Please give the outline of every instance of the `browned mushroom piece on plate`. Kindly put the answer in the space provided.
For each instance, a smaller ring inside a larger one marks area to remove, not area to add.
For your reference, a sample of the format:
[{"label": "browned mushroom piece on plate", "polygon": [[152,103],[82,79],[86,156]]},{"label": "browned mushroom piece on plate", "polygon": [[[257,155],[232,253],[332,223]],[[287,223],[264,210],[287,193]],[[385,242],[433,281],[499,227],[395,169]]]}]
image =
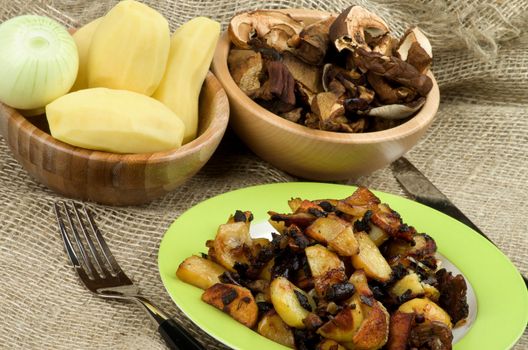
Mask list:
[{"label": "browned mushroom piece on plate", "polygon": [[451,350],[453,337],[451,330],[442,322],[433,321],[431,322],[425,322],[417,325],[412,328],[409,338],[409,349],[424,349],[447,350]]},{"label": "browned mushroom piece on plate", "polygon": [[467,286],[465,280],[462,275],[453,276],[453,274],[445,269],[440,269],[436,274],[440,293],[439,304],[450,316],[453,323],[454,324],[467,318],[469,312],[469,308],[466,297],[467,291]]}]

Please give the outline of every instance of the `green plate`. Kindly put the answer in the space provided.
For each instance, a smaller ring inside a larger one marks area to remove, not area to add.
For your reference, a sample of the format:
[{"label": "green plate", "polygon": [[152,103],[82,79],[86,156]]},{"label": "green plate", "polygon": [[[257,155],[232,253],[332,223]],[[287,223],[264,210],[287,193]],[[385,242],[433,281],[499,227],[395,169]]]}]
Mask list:
[{"label": "green plate", "polygon": [[[344,198],[356,189],[352,186],[318,183],[280,183],[246,188],[223,194],[202,202],[182,214],[169,228],[160,245],[158,261],[161,278],[169,294],[180,309],[198,326],[217,340],[232,348],[242,350],[277,350],[286,348],[265,338],[200,300],[202,290],[182,282],[174,275],[179,264],[190,255],[206,252],[205,241],[214,238],[217,229],[236,209],[253,211],[255,225],[267,221],[267,211],[288,212],[287,201],[294,196],[307,199]],[[420,232],[426,232],[436,240],[439,252],[463,274],[474,290],[476,300],[470,300],[470,310],[474,315],[461,338],[454,346],[454,350],[491,349],[495,350],[510,349],[522,334],[528,321],[528,292],[518,272],[506,256],[476,232],[459,222],[433,209],[401,197],[375,191],[382,201],[401,214],[405,222],[413,226]]]}]

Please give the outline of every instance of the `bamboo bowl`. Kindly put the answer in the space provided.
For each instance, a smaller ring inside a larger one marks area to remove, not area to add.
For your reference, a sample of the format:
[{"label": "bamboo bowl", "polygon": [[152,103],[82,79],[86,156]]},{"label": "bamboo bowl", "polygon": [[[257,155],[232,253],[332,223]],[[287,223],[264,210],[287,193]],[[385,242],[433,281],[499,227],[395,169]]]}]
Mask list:
[{"label": "bamboo bowl", "polygon": [[[237,134],[250,149],[260,157],[280,169],[302,178],[321,181],[346,180],[369,174],[388,165],[412,148],[427,130],[433,120],[439,105],[439,89],[433,74],[429,74],[433,81],[433,87],[428,96],[424,105],[415,116],[405,123],[393,128],[376,132],[352,134],[315,130],[286,120],[268,111],[250,99],[236,84],[230,74],[227,64],[227,59],[231,45],[227,32],[224,32],[217,47],[213,61],[212,68],[228,95],[231,109],[231,125]],[[312,10],[291,9],[285,11],[295,18],[303,21],[308,24],[327,16],[328,13]]]},{"label": "bamboo bowl", "polygon": [[88,150],[66,144],[51,137],[45,118],[37,117],[25,118],[14,109],[0,103],[0,131],[14,156],[33,178],[64,196],[111,205],[136,205],[149,202],[173,190],[200,170],[213,154],[224,134],[229,118],[229,105],[225,92],[213,74],[208,73],[201,92],[199,109],[200,121],[198,137],[177,150],[145,154],[120,154]]}]

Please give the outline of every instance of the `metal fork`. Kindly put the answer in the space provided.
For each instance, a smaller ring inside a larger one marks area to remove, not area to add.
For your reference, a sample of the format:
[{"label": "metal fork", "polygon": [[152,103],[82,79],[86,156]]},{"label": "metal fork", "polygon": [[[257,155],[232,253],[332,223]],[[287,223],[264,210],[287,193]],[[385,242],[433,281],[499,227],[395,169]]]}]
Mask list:
[{"label": "metal fork", "polygon": [[92,292],[101,297],[106,298],[133,301],[141,305],[158,327],[158,331],[171,349],[182,350],[204,350],[204,347],[170,317],[144,297],[140,295],[138,289],[122,270],[118,264],[102,236],[92,216],[83,204],[79,207],[73,202],[57,201],[54,205],[57,220],[67,255],[84,285]]}]

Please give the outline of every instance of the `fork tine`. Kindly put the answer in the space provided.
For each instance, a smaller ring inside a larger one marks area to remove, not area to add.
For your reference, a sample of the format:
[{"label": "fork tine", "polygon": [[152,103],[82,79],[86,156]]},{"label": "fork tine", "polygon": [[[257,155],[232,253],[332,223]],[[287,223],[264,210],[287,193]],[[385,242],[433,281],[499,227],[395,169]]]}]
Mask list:
[{"label": "fork tine", "polygon": [[123,272],[110,250],[107,244],[99,230],[91,214],[84,205],[83,210],[87,218],[91,228],[92,232],[94,232],[96,239],[103,254],[109,266],[113,269],[116,274]]},{"label": "fork tine", "polygon": [[78,232],[74,224],[73,219],[67,204],[63,202],[63,204],[68,222],[78,247],[81,258],[88,273],[90,275],[94,278],[97,276],[97,272],[92,264],[91,260],[86,256],[86,252]]},{"label": "fork tine", "polygon": [[56,218],[59,225],[61,236],[63,240],[67,254],[72,264],[76,267],[81,267],[75,252],[72,245],[71,241],[67,233],[66,229],[58,203],[61,203],[64,207],[64,202],[61,201],[54,203],[54,209],[56,214]]},{"label": "fork tine", "polygon": [[[90,251],[95,260],[95,263],[99,268],[105,276],[111,273],[106,267],[100,256],[100,255],[97,251],[88,231],[85,224],[82,219],[79,211],[76,204],[74,202],[70,202],[70,204],[73,208],[80,227],[86,242],[87,242]],[[82,206],[86,214],[86,206],[82,205]]]}]

